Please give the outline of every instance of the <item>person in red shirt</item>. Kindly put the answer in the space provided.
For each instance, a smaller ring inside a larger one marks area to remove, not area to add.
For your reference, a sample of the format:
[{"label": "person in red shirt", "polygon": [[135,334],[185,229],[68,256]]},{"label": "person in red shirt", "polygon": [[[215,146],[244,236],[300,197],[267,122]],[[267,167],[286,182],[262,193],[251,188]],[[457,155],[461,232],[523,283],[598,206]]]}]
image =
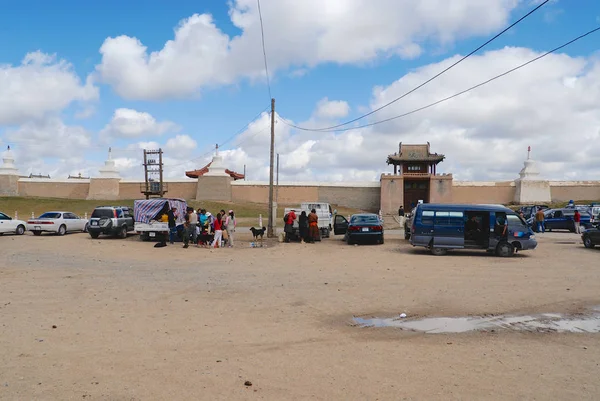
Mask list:
[{"label": "person in red shirt", "polygon": [[222,237],[222,217],[220,213],[218,213],[215,220],[214,225],[214,238],[213,242],[210,246],[217,248],[221,247]]},{"label": "person in red shirt", "polygon": [[290,238],[293,231],[293,224],[296,218],[295,210],[293,208],[287,215],[287,220],[286,220],[284,229],[285,235],[285,242],[288,243],[290,242]]},{"label": "person in red shirt", "polygon": [[578,234],[582,233],[581,232],[580,228],[581,216],[580,211],[576,209],[574,213],[574,218],[573,216],[575,232]]}]

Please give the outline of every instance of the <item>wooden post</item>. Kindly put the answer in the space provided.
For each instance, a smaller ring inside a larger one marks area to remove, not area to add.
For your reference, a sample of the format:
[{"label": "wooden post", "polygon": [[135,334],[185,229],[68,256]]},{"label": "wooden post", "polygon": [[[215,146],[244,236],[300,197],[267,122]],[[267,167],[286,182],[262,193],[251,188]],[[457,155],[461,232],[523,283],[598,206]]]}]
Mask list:
[{"label": "wooden post", "polygon": [[274,153],[275,131],[275,100],[273,97],[271,100],[271,132],[270,155],[270,164],[269,187],[269,217],[268,224],[267,237],[270,238],[274,237],[273,226],[274,228],[274,218],[273,214],[274,204],[273,194],[274,178]]}]

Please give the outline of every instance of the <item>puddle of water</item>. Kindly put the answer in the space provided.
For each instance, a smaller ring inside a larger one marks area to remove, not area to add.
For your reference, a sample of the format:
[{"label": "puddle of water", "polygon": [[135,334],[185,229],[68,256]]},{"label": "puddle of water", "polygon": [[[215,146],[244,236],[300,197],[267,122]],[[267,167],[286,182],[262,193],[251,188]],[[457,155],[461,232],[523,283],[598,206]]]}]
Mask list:
[{"label": "puddle of water", "polygon": [[600,333],[600,307],[594,307],[591,314],[580,316],[572,316],[550,313],[536,315],[514,316],[474,317],[440,317],[419,319],[415,320],[396,318],[383,319],[379,318],[370,319],[355,317],[354,322],[361,327],[391,327],[400,329],[434,334],[447,333],[463,333],[473,331],[504,330],[519,331],[530,331],[534,332],[543,331],[578,333]]}]

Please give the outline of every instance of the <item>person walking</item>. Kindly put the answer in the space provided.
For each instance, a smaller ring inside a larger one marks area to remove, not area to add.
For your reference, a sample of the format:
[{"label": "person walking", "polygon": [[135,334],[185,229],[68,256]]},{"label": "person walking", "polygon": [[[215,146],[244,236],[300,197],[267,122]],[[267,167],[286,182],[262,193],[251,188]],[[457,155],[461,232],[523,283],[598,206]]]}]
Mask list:
[{"label": "person walking", "polygon": [[313,243],[320,240],[320,237],[318,225],[318,216],[316,212],[316,209],[312,209],[309,215],[308,214],[309,234],[310,242]]},{"label": "person walking", "polygon": [[537,227],[537,232],[540,233],[544,233],[545,231],[545,218],[543,210],[539,208],[535,215],[535,219]]},{"label": "person walking", "polygon": [[169,236],[170,244],[174,244],[175,237],[177,233],[176,220],[177,215],[177,211],[175,207],[172,207],[167,213],[168,218]]},{"label": "person walking", "polygon": [[575,233],[577,234],[581,234],[581,215],[579,211],[579,210],[576,209],[574,213],[573,219],[574,223]]},{"label": "person walking", "polygon": [[219,212],[216,216],[214,223],[214,237],[213,242],[211,245],[212,247],[217,248],[221,247],[222,235],[223,231],[222,230],[222,217],[220,213]]},{"label": "person walking", "polygon": [[308,229],[309,231],[308,217],[305,211],[302,211],[298,219],[299,225],[299,232],[301,240],[301,244],[308,240]]},{"label": "person walking", "polygon": [[230,248],[234,246],[234,235],[236,224],[237,223],[235,217],[234,212],[233,210],[229,210],[227,217],[225,221],[225,229],[227,233],[228,237],[228,247],[231,247]]},{"label": "person walking", "polygon": [[293,224],[297,216],[296,217],[295,211],[293,208],[287,215],[287,219],[286,219],[284,228],[285,236],[285,242],[289,244],[291,237],[292,232],[293,234]]}]

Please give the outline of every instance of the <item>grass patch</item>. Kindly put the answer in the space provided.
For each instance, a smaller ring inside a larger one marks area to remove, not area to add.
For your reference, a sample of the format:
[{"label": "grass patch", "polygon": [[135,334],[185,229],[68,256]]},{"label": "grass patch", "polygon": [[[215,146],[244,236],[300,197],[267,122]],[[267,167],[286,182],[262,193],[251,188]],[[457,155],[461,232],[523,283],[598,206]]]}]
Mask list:
[{"label": "grass patch", "polygon": [[[105,205],[112,205],[133,207],[134,200],[103,201],[101,200],[86,200],[51,198],[23,197],[0,197],[0,211],[14,217],[16,211],[20,219],[29,219],[33,211],[34,216],[38,216],[47,211],[69,211],[81,216],[85,216],[85,213],[91,214],[95,207]],[[260,213],[265,219],[265,224],[268,214],[268,204],[252,203],[248,202],[242,203],[207,201],[198,201],[192,200],[187,203],[196,209],[203,208],[216,215],[223,208],[226,212],[232,208],[238,217],[243,218],[257,218]],[[359,212],[360,210],[332,205],[332,209],[337,209],[339,213],[345,216],[351,214]],[[298,204],[290,205],[281,204],[278,206],[277,217],[282,219],[285,207],[298,207]]]}]

